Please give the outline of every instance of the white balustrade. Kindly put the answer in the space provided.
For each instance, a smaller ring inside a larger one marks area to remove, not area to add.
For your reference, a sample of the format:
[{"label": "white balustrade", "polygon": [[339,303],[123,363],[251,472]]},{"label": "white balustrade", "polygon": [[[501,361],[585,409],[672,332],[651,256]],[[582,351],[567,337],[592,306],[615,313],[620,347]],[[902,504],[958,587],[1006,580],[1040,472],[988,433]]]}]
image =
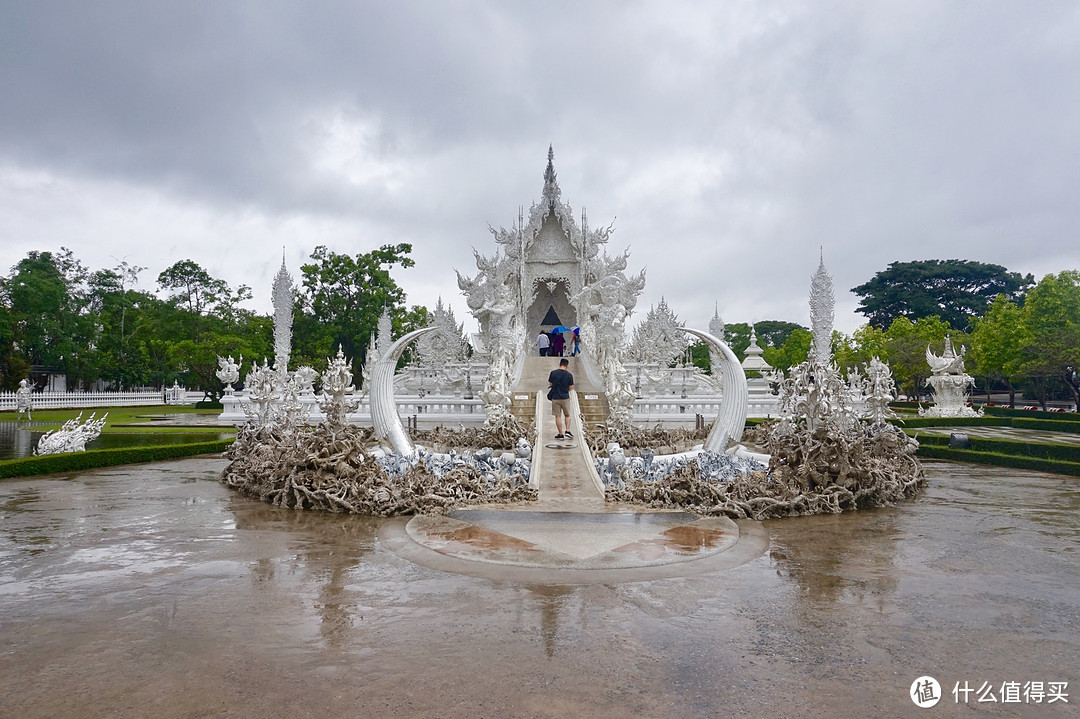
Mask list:
[{"label": "white balustrade", "polygon": [[[172,404],[191,404],[202,399],[202,393],[183,390],[181,394],[171,393],[169,388],[164,390],[101,392],[36,392],[31,395],[34,410],[90,408],[112,406],[142,406]],[[0,392],[0,410],[16,410],[16,392]]]}]

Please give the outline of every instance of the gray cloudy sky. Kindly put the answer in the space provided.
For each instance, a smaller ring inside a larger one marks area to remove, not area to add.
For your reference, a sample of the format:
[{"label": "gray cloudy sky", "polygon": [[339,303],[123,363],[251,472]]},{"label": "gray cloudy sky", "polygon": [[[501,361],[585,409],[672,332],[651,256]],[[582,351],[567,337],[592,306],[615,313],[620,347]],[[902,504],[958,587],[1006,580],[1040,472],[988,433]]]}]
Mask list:
[{"label": "gray cloudy sky", "polygon": [[662,296],[690,326],[704,326],[717,302],[725,321],[783,319],[809,324],[806,299],[821,245],[837,291],[837,326],[849,332],[862,322],[849,291],[895,260],[970,258],[1037,275],[1080,267],[1080,131],[1080,5],[1073,2],[539,2],[372,2],[201,1],[169,2],[4,2],[0,13],[0,268],[4,273],[30,250],[69,247],[94,270],[125,260],[144,267],[143,288],[174,261],[190,258],[231,283],[252,285],[257,309],[265,311],[283,243],[294,275],[317,244],[350,254],[397,242],[412,242],[417,267],[396,274],[413,303],[432,306],[441,294],[463,320],[467,314],[451,268],[473,271],[471,248],[495,252],[487,225],[508,227],[539,195],[549,142],[565,199],[595,225],[616,220],[610,248],[631,247],[631,268],[649,268],[638,316]]}]

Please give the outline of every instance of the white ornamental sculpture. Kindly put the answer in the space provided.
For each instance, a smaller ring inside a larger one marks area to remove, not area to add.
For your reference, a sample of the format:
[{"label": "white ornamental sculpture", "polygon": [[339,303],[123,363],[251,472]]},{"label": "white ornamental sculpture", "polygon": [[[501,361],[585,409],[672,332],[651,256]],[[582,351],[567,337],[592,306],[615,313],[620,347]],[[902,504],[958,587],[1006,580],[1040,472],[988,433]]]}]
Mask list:
[{"label": "white ornamental sculpture", "polygon": [[835,311],[835,304],[832,279],[825,267],[822,253],[818,269],[811,281],[810,304],[811,328],[813,338],[811,353],[819,364],[823,366],[830,364],[832,356],[831,351],[832,334]]},{"label": "white ornamental sculpture", "polygon": [[281,398],[275,370],[270,366],[266,358],[260,367],[257,362],[253,362],[252,370],[245,376],[245,394],[248,401],[241,406],[250,423],[260,429],[274,424],[275,416],[273,403]]},{"label": "white ornamental sculpture", "polygon": [[822,427],[828,427],[830,432],[842,434],[858,424],[858,414],[850,395],[849,388],[832,362],[831,345],[835,304],[832,281],[825,267],[822,256],[817,272],[812,276],[809,300],[811,320],[812,344],[807,360],[789,369],[786,379],[778,379],[780,420],[777,431],[787,435],[797,427],[803,427],[812,433]]},{"label": "white ornamental sculpture", "polygon": [[217,358],[219,368],[215,373],[218,379],[226,385],[224,390],[226,395],[232,395],[234,392],[233,384],[239,381],[240,366],[244,360],[241,354],[239,363],[235,361],[231,355],[226,359],[219,356]]},{"label": "white ornamental sculpture", "polygon": [[963,360],[967,348],[962,346],[959,354],[954,350],[950,335],[946,336],[943,354],[939,356],[932,353],[929,344],[926,351],[926,359],[933,373],[928,381],[934,389],[935,404],[927,410],[920,408],[920,414],[929,417],[975,417],[982,416],[982,410],[976,411],[967,405],[967,391],[974,383],[973,378],[966,373]]},{"label": "white ornamental sculpture", "polygon": [[17,422],[25,412],[27,420],[32,420],[31,414],[33,410],[32,393],[32,388],[29,383],[28,379],[21,379],[16,394]]},{"label": "white ornamental sculpture", "polygon": [[324,412],[328,424],[333,428],[340,428],[348,423],[347,417],[358,408],[361,397],[356,395],[352,380],[353,375],[351,361],[346,360],[341,344],[333,361],[328,358],[328,367],[322,376],[322,396],[319,401],[320,409]]},{"label": "white ornamental sculpture", "polygon": [[866,366],[866,373],[861,379],[862,400],[868,417],[873,425],[883,425],[887,419],[898,417],[888,404],[896,398],[895,384],[890,367],[874,355]]},{"label": "white ornamental sculpture", "polygon": [[623,271],[626,266],[626,255],[612,259],[604,253],[600,278],[587,286],[572,300],[586,324],[593,330],[593,355],[604,382],[609,406],[608,425],[618,429],[625,429],[632,426],[633,410],[636,394],[629,374],[622,363],[625,346],[625,323],[636,305],[637,299],[645,286],[645,271],[632,278],[627,278]]},{"label": "white ornamental sculpture", "polygon": [[288,364],[291,352],[291,340],[293,316],[294,293],[292,279],[287,270],[283,251],[282,265],[273,282],[272,289],[272,301],[274,309],[273,323],[274,329],[274,351],[275,355],[274,368],[283,375],[288,371]]},{"label": "white ornamental sculpture", "polygon": [[85,451],[87,442],[97,438],[106,423],[108,412],[101,419],[95,419],[95,413],[84,423],[80,425],[82,412],[75,419],[69,420],[62,425],[61,429],[48,432],[41,437],[34,454],[41,455]]},{"label": "white ornamental sculpture", "polygon": [[[710,364],[713,381],[716,386],[722,386],[723,379],[722,376],[724,360],[723,362],[723,356],[719,353],[710,345],[709,349],[710,355]],[[722,342],[725,342],[726,325],[719,314],[717,303],[714,310],[714,316],[709,323],[709,333]]]},{"label": "white ornamental sculpture", "polygon": [[645,318],[633,332],[629,349],[629,357],[635,361],[648,364],[657,364],[661,367],[670,367],[683,355],[689,345],[689,339],[683,330],[684,325],[666,303],[666,299],[662,297],[658,305],[650,309]]}]

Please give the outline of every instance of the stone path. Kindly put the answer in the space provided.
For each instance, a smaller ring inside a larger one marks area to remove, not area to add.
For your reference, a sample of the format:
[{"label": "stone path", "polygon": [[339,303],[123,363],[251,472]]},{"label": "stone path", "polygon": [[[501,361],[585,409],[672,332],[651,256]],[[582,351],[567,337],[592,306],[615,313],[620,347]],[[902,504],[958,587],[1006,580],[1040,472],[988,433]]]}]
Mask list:
[{"label": "stone path", "polygon": [[962,433],[975,438],[998,439],[1040,444],[1060,444],[1080,446],[1080,435],[1066,432],[1056,432],[1006,427],[974,427],[957,426],[953,427],[934,427],[918,428],[917,433],[926,435],[947,436],[953,433]]},{"label": "stone path", "polygon": [[[765,551],[768,535],[758,527],[745,529],[725,517],[702,518],[682,511],[647,510],[641,506],[605,502],[602,486],[592,467],[592,456],[583,442],[580,416],[571,417],[572,436],[559,440],[546,391],[548,373],[558,365],[558,358],[529,357],[515,386],[516,393],[536,392],[540,401],[541,421],[534,475],[538,479],[539,500],[514,506],[495,506],[454,511],[444,516],[423,516],[388,523],[380,535],[386,547],[417,563],[453,572],[533,583],[582,583],[631,581],[722,569],[743,563]],[[578,392],[600,392],[589,380],[579,358],[573,358],[570,365]]]}]

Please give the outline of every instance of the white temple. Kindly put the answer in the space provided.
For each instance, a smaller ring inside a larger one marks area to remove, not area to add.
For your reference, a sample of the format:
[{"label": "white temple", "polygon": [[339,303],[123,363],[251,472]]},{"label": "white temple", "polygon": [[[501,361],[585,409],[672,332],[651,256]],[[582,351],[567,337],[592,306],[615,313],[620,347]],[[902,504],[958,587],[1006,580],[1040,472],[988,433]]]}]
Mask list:
[{"label": "white temple", "polygon": [[[561,326],[580,329],[582,355],[574,361],[575,376],[605,413],[600,419],[610,424],[694,424],[700,414],[709,420],[719,412],[722,399],[720,367],[724,362],[712,347],[714,374],[707,374],[688,361],[688,332],[664,299],[651,308],[629,342],[626,327],[645,284],[645,271],[627,275],[629,252],[609,255],[605,248],[613,227],[590,228],[584,208],[579,219],[562,197],[554,166],[553,148],[549,148],[540,199],[509,228],[489,228],[498,246],[490,257],[474,251],[477,273],[471,276],[458,273],[458,284],[480,331],[468,339],[451,308],[440,299],[428,323],[439,331],[418,336],[410,364],[394,376],[392,386],[400,415],[414,415],[428,423],[465,424],[510,422],[525,377],[537,371],[526,366],[538,359],[534,345],[537,333]],[[256,365],[245,381],[245,392],[226,394],[222,419],[236,422],[271,412],[270,406],[291,394],[304,405],[310,422],[319,421],[324,416],[310,392],[309,367],[293,389],[285,388],[291,335],[293,289],[284,261],[274,284],[275,370],[281,374],[278,400],[263,399],[264,370]],[[348,422],[368,423],[371,417],[369,392],[373,369],[394,343],[388,314],[383,316],[363,364],[364,384],[348,414]],[[752,382],[749,416],[775,415],[777,400],[763,378]],[[754,374],[771,369],[760,356],[762,351],[753,341],[744,368]],[[711,336],[723,340],[724,328],[718,309],[709,326]],[[236,381],[237,372],[230,366],[222,381]]]}]

